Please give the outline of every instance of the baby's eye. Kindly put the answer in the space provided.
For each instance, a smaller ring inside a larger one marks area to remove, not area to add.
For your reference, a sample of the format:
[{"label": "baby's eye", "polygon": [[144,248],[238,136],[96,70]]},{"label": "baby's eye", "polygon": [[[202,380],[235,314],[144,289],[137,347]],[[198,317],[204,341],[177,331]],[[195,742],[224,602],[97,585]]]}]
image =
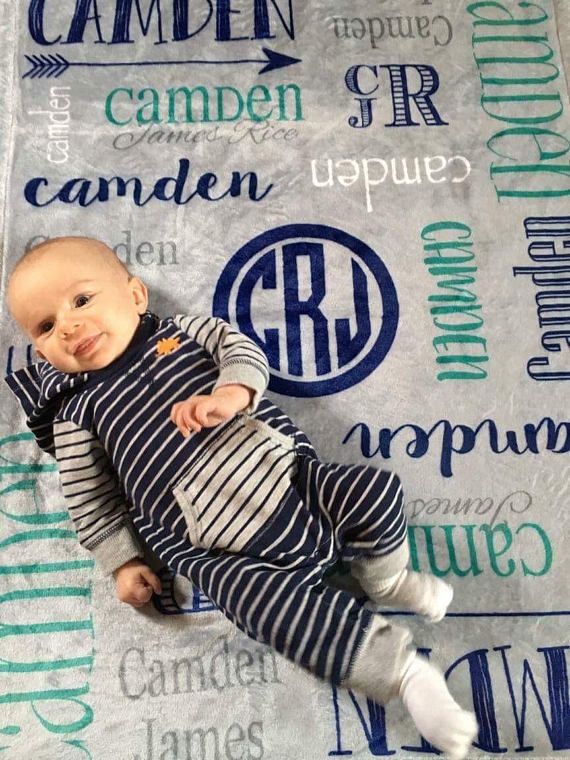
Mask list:
[{"label": "baby's eye", "polygon": [[90,298],[90,296],[86,295],[81,295],[77,297],[75,302],[76,306],[80,307],[84,305],[89,302]]},{"label": "baby's eye", "polygon": [[39,330],[40,334],[49,332],[54,324],[51,322],[47,321],[45,322],[44,322],[40,325]]}]

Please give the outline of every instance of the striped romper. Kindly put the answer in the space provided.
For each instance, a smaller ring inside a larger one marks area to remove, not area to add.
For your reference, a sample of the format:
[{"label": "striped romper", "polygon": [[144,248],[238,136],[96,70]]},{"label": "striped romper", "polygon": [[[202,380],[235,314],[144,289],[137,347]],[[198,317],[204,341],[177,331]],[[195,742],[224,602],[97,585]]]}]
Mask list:
[{"label": "striped romper", "polygon": [[[356,656],[381,637],[379,669],[384,669],[386,700],[394,695],[394,681],[411,637],[406,629],[390,625],[347,592],[324,583],[324,573],[338,562],[371,561],[378,579],[390,577],[406,566],[409,555],[400,481],[395,474],[362,465],[327,464],[319,461],[308,439],[281,410],[262,396],[269,378],[266,357],[257,345],[219,318],[178,316],[161,320],[147,311],[126,351],[106,368],[88,373],[66,374],[43,362],[16,371],[5,379],[21,403],[40,447],[57,458],[63,492],[81,545],[92,551],[103,572],[111,573],[131,558],[144,555],[143,543],[165,564],[197,586],[240,630],[332,683],[360,687],[350,676]],[[227,422],[184,437],[169,419],[172,404],[230,383],[242,383],[256,392],[250,407]]]}]

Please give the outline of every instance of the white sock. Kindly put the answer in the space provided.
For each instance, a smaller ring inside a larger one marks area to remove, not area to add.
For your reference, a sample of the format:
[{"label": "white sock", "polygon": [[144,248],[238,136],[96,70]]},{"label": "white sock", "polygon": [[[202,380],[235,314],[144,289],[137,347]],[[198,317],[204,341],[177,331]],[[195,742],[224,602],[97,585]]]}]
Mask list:
[{"label": "white sock", "polygon": [[460,760],[465,757],[478,731],[478,726],[474,714],[462,709],[451,696],[443,676],[428,660],[416,654],[412,659],[404,674],[400,687],[400,696],[422,736],[439,750],[446,753],[454,760]]},{"label": "white sock", "polygon": [[365,589],[369,599],[375,604],[398,606],[405,608],[426,616],[430,621],[437,622],[443,618],[453,597],[453,589],[449,584],[432,575],[405,569],[396,575],[377,583],[372,591]]}]

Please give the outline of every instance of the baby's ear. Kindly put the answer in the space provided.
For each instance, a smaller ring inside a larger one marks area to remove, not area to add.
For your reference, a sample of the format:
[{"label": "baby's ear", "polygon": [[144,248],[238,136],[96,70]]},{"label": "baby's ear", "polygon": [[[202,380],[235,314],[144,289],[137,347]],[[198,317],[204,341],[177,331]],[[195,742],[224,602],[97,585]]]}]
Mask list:
[{"label": "baby's ear", "polygon": [[128,283],[130,287],[130,293],[138,313],[140,315],[144,314],[148,307],[148,301],[149,301],[147,288],[144,282],[139,278],[135,276],[130,276]]}]

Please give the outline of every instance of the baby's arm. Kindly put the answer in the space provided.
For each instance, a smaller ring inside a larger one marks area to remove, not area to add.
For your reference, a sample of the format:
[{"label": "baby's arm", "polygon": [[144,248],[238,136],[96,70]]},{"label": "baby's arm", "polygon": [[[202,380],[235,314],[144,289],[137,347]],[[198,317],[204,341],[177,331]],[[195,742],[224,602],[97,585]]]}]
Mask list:
[{"label": "baby's arm", "polygon": [[96,436],[71,422],[54,422],[54,442],[63,493],[80,543],[93,554],[98,565],[107,574],[113,573],[117,582],[117,594],[122,601],[139,606],[150,599],[151,594],[147,582],[157,593],[160,589],[160,580],[142,561],[143,551],[132,529],[123,495],[115,477],[114,471],[105,451]]},{"label": "baby's arm", "polygon": [[212,427],[231,418],[237,413],[251,406],[254,395],[254,390],[243,385],[237,384],[228,384],[214,389],[211,395],[196,395],[182,402],[178,402],[173,405],[171,410],[170,419],[179,429],[183,436],[188,437],[190,431],[198,432],[204,427]]},{"label": "baby's arm", "polygon": [[178,315],[173,318],[174,323],[207,351],[219,367],[219,376],[211,396],[195,396],[173,405],[171,412],[171,419],[179,428],[183,435],[188,435],[189,430],[199,431],[203,427],[212,427],[230,418],[239,411],[251,412],[255,410],[267,386],[269,375],[267,360],[262,350],[252,341],[220,318],[211,317]]}]

